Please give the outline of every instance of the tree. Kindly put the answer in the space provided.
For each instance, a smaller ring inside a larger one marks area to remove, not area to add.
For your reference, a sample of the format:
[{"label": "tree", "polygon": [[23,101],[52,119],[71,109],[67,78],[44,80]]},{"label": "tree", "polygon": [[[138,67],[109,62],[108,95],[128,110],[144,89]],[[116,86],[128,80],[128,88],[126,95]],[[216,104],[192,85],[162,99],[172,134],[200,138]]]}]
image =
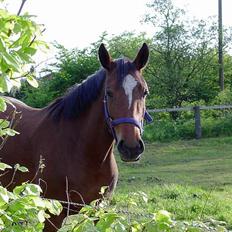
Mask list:
[{"label": "tree", "polygon": [[[42,34],[43,28],[35,22],[33,21],[31,16],[27,13],[20,15],[26,0],[22,0],[19,10],[17,14],[13,14],[7,11],[3,6],[0,9],[0,26],[1,30],[0,37],[0,93],[3,94],[7,93],[15,86],[19,87],[21,82],[21,78],[26,78],[27,82],[31,85],[37,87],[37,82],[34,78],[34,73],[31,68],[28,72],[28,68],[33,62],[32,56],[42,47],[47,47],[47,45],[44,41],[40,40]],[[1,119],[0,128],[0,134],[2,141],[1,147],[5,142],[5,137],[15,135],[16,132],[11,128],[7,128],[13,123],[6,120]],[[0,111],[5,111],[7,106],[3,97],[0,97]],[[2,6],[5,2],[1,1]]]},{"label": "tree", "polygon": [[67,50],[61,45],[56,44],[57,50],[58,48],[58,53],[56,57],[57,63],[53,65],[51,65],[50,70],[52,78],[50,79],[42,78],[39,82],[39,88],[35,89],[31,87],[25,82],[17,96],[19,98],[28,104],[35,107],[43,107],[56,98],[65,94],[66,91],[72,86],[81,82],[100,68],[100,65],[97,56],[97,52],[100,44],[103,42],[108,46],[113,58],[116,58],[124,56],[131,58],[135,57],[136,51],[142,44],[145,41],[149,41],[146,39],[144,34],[135,35],[131,32],[125,32],[119,35],[110,37],[105,32],[96,42],[92,43],[89,47],[82,49],[75,49]]},{"label": "tree", "polygon": [[[28,14],[20,15],[21,12],[26,0],[23,0],[17,15],[10,13],[6,9],[0,8],[0,26],[1,30],[0,35],[0,92],[4,94],[10,91],[13,86],[19,86],[21,78],[25,76],[26,80],[33,86],[37,86],[37,83],[33,76],[32,70],[26,71],[28,66],[33,63],[32,57],[41,46],[47,46],[44,42],[39,40],[39,36],[41,35],[41,27],[32,20]],[[42,191],[39,186],[28,182],[14,188],[12,192],[8,190],[8,189],[14,181],[15,174],[20,175],[20,172],[28,172],[27,168],[17,164],[13,167],[1,162],[0,163],[0,177],[3,177],[8,171],[9,168],[14,170],[11,182],[6,186],[4,187],[0,184],[0,230],[5,232],[10,231],[29,231],[34,232],[42,231],[44,227],[44,220],[50,217],[48,213],[57,215],[61,212],[62,208],[61,204],[57,201],[51,201],[42,199],[40,195]],[[4,119],[0,119],[0,137],[1,139],[0,150],[5,143],[8,136],[13,136],[18,133],[12,128],[14,117],[10,116],[13,120]],[[5,111],[7,106],[5,98],[0,97],[0,112]]]},{"label": "tree", "polygon": [[156,31],[153,37],[152,46],[152,50],[149,68],[147,69],[147,73],[150,77],[149,79],[151,83],[153,97],[160,99],[159,107],[171,107],[175,106],[179,107],[186,101],[192,102],[202,100],[208,102],[217,95],[219,89],[217,79],[216,81],[218,63],[216,59],[217,37],[217,25],[211,17],[207,22],[200,20],[190,20],[186,19],[186,12],[182,9],[176,8],[173,4],[171,0],[153,0],[147,7],[152,11],[145,16],[144,22],[151,24],[155,27]]},{"label": "tree", "polygon": [[223,55],[223,33],[222,16],[222,0],[218,0],[218,53],[219,71],[219,82],[220,88],[223,92],[224,88],[224,72]]},{"label": "tree", "polygon": [[28,67],[34,62],[32,58],[38,50],[42,47],[47,47],[47,44],[41,40],[42,31],[44,30],[42,26],[33,21],[32,17],[27,13],[20,15],[22,8],[26,1],[23,0],[19,11],[17,15],[9,13],[6,9],[0,9],[0,26],[1,30],[0,37],[0,83],[1,87],[0,90],[2,93],[9,92],[12,86],[20,86],[20,82],[21,78],[25,77],[28,82],[33,86],[37,86],[36,80],[34,78],[34,74],[32,69],[28,71]]},{"label": "tree", "polygon": [[79,49],[75,49],[67,50],[62,46],[57,44],[55,45],[58,49],[58,53],[56,57],[57,62],[55,64],[51,64],[47,71],[50,72],[51,78],[47,79],[46,77],[38,79],[39,85],[40,86],[36,89],[33,88],[26,83],[23,83],[22,87],[16,95],[16,97],[20,99],[29,105],[35,107],[43,107],[49,104],[53,100],[58,97],[64,95],[67,90],[72,86],[81,82],[91,74],[95,72],[99,68],[99,64],[97,60],[96,53],[93,57],[91,49],[85,49],[81,50]]}]

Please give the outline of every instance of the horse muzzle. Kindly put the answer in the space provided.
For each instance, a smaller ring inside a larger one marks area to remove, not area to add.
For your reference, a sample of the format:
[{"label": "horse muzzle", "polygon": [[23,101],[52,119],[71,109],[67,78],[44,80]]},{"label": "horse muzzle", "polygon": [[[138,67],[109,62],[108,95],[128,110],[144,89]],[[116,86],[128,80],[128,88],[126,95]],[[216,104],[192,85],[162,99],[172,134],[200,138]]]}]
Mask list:
[{"label": "horse muzzle", "polygon": [[120,154],[121,159],[126,162],[133,162],[138,161],[141,157],[141,155],[144,151],[144,144],[142,140],[139,140],[136,145],[137,146],[132,147],[128,146],[124,140],[122,140],[118,143],[117,147]]}]

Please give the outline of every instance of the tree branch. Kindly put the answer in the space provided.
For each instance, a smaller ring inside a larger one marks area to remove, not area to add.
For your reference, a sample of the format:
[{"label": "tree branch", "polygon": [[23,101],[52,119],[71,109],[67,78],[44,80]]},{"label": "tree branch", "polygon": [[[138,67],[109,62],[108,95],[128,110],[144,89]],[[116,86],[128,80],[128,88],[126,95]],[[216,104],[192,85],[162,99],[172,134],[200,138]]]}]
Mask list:
[{"label": "tree branch", "polygon": [[[29,47],[32,45],[37,37],[35,34],[33,38],[31,41],[28,46]],[[41,32],[41,35],[46,29],[45,27]]]},{"label": "tree branch", "polygon": [[19,16],[21,14],[23,7],[27,0],[22,0],[20,7],[18,11],[17,16]]}]

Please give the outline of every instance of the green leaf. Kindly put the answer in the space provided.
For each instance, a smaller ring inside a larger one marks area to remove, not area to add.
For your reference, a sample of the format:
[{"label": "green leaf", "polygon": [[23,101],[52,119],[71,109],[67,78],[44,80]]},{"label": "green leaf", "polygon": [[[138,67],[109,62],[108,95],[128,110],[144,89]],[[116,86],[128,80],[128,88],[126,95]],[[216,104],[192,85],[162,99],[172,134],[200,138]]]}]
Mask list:
[{"label": "green leaf", "polygon": [[0,187],[0,206],[1,206],[9,202],[9,198],[7,190],[1,186]]},{"label": "green leaf", "polygon": [[13,31],[14,25],[14,21],[9,21],[5,23],[5,27],[6,29],[11,31],[12,29]]},{"label": "green leaf", "polygon": [[0,97],[0,111],[2,112],[6,111],[7,105],[4,99],[5,98]]},{"label": "green leaf", "polygon": [[0,75],[0,92],[3,93],[8,92],[9,89],[8,88],[7,79],[6,81],[6,76],[4,75]]},{"label": "green leaf", "polygon": [[[202,232],[199,228],[191,227],[190,227],[185,231],[188,232]],[[219,232],[219,231],[218,230],[218,232]]]},{"label": "green leaf", "polygon": [[[2,228],[4,228],[4,224],[3,220],[0,218],[0,226],[3,226]],[[1,227],[0,228],[1,230]]]},{"label": "green leaf", "polygon": [[39,221],[39,222],[43,223],[45,220],[45,212],[42,210],[40,210],[37,216],[37,217]]},{"label": "green leaf", "polygon": [[31,63],[33,62],[31,55],[27,53],[25,53],[23,49],[21,49],[15,53],[17,54],[17,55],[23,63],[28,63],[26,64]]},{"label": "green leaf", "polygon": [[0,39],[0,50],[1,52],[5,52],[6,50],[6,46],[4,40],[2,40],[1,36]]},{"label": "green leaf", "polygon": [[168,211],[164,210],[160,210],[156,213],[155,218],[156,222],[159,223],[166,223],[170,225],[172,223],[171,216],[171,215]]},{"label": "green leaf", "polygon": [[19,171],[24,173],[26,172],[29,172],[28,168],[27,168],[24,166],[20,166],[16,168],[18,169],[16,170],[20,170]]},{"label": "green leaf", "polygon": [[73,214],[75,215],[70,215],[64,218],[64,219],[62,223],[62,228],[66,226],[70,226],[71,225],[72,227],[72,223],[74,225],[83,221],[87,218],[88,218],[88,216],[84,214]]},{"label": "green leaf", "polygon": [[80,224],[77,224],[75,227],[73,231],[76,232],[99,232],[95,226],[92,220],[88,218],[85,220]]},{"label": "green leaf", "polygon": [[59,215],[63,209],[63,208],[60,202],[56,200],[50,200],[48,201],[49,200],[45,201],[46,206],[50,213],[52,213],[54,215]]},{"label": "green leaf", "polygon": [[104,231],[108,228],[110,228],[112,223],[117,219],[120,217],[115,213],[105,213],[100,219],[97,224],[96,226],[99,230],[100,228],[100,231]]},{"label": "green leaf", "polygon": [[45,208],[46,208],[46,204],[45,200],[42,199],[42,198],[35,196],[37,197],[32,197],[31,199],[33,203],[36,207]]},{"label": "green leaf", "polygon": [[13,218],[10,216],[6,214],[3,214],[1,218],[4,219],[2,220],[6,222],[7,221],[11,223],[14,222]]},{"label": "green leaf", "polygon": [[29,204],[26,203],[28,203],[27,199],[19,198],[15,200],[10,203],[9,207],[9,211],[13,213],[22,211],[23,210],[28,209]]},{"label": "green leaf", "polygon": [[120,232],[127,231],[126,227],[122,222],[118,220],[118,222],[117,220],[115,224],[114,222],[113,229],[112,231],[116,232]]},{"label": "green leaf", "polygon": [[0,129],[4,129],[8,127],[9,127],[10,123],[10,122],[4,119],[0,119]]},{"label": "green leaf", "polygon": [[26,184],[26,186],[24,192],[26,195],[32,195],[39,196],[42,191],[41,187],[39,185],[31,184]]},{"label": "green leaf", "polygon": [[109,188],[108,186],[102,186],[100,190],[100,194],[103,195],[106,193]]},{"label": "green leaf", "polygon": [[148,203],[148,198],[147,194],[141,191],[140,191],[136,194],[138,194],[138,196],[142,198],[145,203]]},{"label": "green leaf", "polygon": [[27,78],[27,82],[32,86],[36,88],[38,87],[38,83],[36,79],[31,76],[28,76]]},{"label": "green leaf", "polygon": [[32,47],[26,47],[25,49],[24,47],[24,52],[32,56],[36,53],[37,49],[36,49]]},{"label": "green leaf", "polygon": [[0,170],[3,171],[6,169],[12,169],[12,167],[10,165],[0,162]]},{"label": "green leaf", "polygon": [[10,128],[7,128],[3,130],[4,135],[12,136],[16,136],[14,135],[18,134],[20,133]]},{"label": "green leaf", "polygon": [[20,24],[21,23],[15,23],[14,28],[13,30],[15,34],[19,33],[20,32],[22,28]]},{"label": "green leaf", "polygon": [[15,58],[7,52],[2,52],[2,59],[6,60],[4,61],[9,65],[9,69],[10,68],[14,71],[19,72],[20,70],[19,64]]},{"label": "green leaf", "polygon": [[16,200],[17,198],[17,196],[13,193],[8,191],[8,195],[11,200]]},{"label": "green leaf", "polygon": [[13,189],[13,193],[16,195],[20,195],[24,190],[26,186],[26,183],[21,184],[23,185],[17,186]]}]

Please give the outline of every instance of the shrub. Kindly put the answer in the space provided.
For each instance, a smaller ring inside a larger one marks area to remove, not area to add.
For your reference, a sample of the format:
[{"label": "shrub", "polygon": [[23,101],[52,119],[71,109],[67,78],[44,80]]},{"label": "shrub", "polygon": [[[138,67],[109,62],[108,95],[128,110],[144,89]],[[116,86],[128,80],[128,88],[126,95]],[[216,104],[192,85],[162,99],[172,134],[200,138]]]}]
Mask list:
[{"label": "shrub", "polygon": [[118,205],[111,205],[106,199],[94,201],[89,205],[82,208],[79,214],[70,216],[64,219],[62,228],[57,231],[60,232],[67,232],[71,231],[80,232],[88,231],[95,232],[121,232],[125,231],[142,232],[140,231],[149,232],[181,232],[192,231],[196,232],[213,231],[227,231],[225,227],[227,223],[223,222],[219,222],[213,219],[207,222],[197,221],[180,221],[174,220],[172,215],[167,210],[161,210],[148,214],[148,212],[144,214],[140,212],[141,208],[149,209],[149,201],[146,193],[139,191],[141,192],[128,193],[122,201],[117,203],[123,205],[127,204],[125,209],[118,208]]},{"label": "shrub", "polygon": [[[18,232],[24,231],[25,232],[38,232],[43,231],[44,227],[44,221],[51,216],[48,214],[59,215],[62,209],[61,204],[57,201],[42,199],[40,195],[42,191],[40,186],[30,183],[24,183],[19,186],[15,187],[12,192],[8,191],[6,187],[0,186],[0,230],[4,232],[9,232],[13,231]],[[27,172],[26,168],[18,165],[15,165],[15,171]],[[3,171],[12,167],[4,163],[0,163],[0,170]]]},{"label": "shrub", "polygon": [[[150,141],[148,142],[157,141],[168,141],[182,139],[195,139],[195,122],[193,117],[193,112],[190,111],[191,115],[185,113],[186,119],[182,116],[175,120],[171,119],[170,117],[166,117],[154,115],[154,121],[152,124],[145,126],[144,137],[145,141]],[[226,112],[222,112],[218,113],[212,110],[211,112],[201,111],[201,119],[202,133],[202,137],[232,136],[232,115],[231,110]]]}]

